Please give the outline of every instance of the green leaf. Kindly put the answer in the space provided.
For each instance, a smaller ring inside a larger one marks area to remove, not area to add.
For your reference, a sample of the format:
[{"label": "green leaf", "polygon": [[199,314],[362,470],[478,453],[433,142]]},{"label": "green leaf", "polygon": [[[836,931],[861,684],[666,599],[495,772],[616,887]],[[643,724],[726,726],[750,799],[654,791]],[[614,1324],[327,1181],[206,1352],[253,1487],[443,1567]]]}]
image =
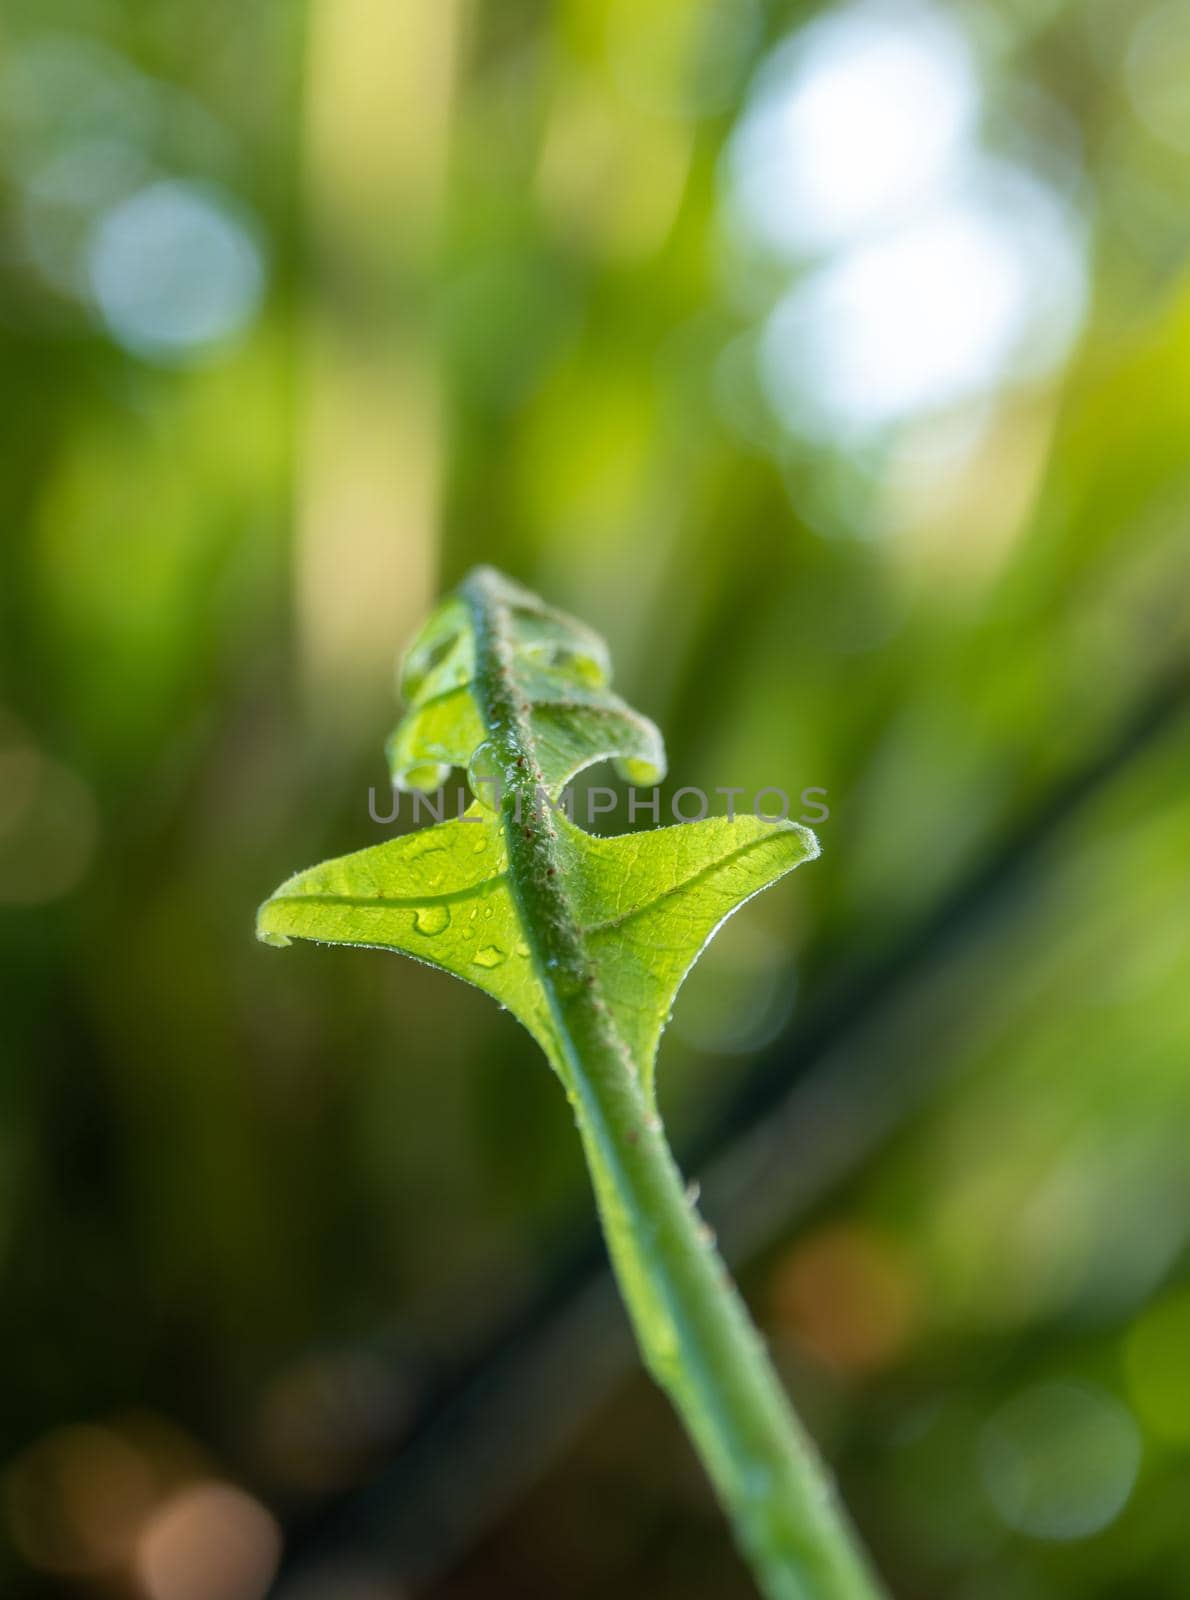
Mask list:
[{"label": "green leaf", "polygon": [[737,815],[609,839],[588,836],[554,806],[569,778],[598,760],[613,758],[631,781],[652,784],[663,774],[664,754],[657,729],[612,693],[606,648],[590,630],[487,569],[479,569],[435,612],[408,653],[402,682],[411,707],[387,747],[395,783],[406,788],[435,788],[453,766],[466,765],[478,802],[463,817],[313,868],[284,883],[259,911],[258,935],[276,945],[300,938],[394,949],[463,977],[506,1005],[538,1040],[568,1090],[609,1248],[647,1366],[670,1394],[695,1442],[761,1587],[772,1600],[869,1600],[877,1593],[707,1230],[698,1223],[656,1115],[652,1081],[654,1052],[676,990],[715,928],[745,900],[818,851],[813,835],[793,824]]},{"label": "green leaf", "polygon": [[577,833],[582,844],[575,844],[574,902],[588,948],[597,966],[600,984],[622,1037],[650,1087],[657,1046],[676,993],[694,963],[721,924],[746,901],[819,851],[815,835],[795,824],[771,822],[739,814],[732,819],[721,817],[612,838],[596,838]]},{"label": "green leaf", "polygon": [[[293,876],[260,909],[257,934],[267,943],[283,945],[296,938],[398,951],[472,982],[509,1009],[529,1030],[556,1065],[560,1055],[552,1015],[533,956],[532,936],[511,889],[502,826],[495,814],[473,805],[464,817],[348,855]],[[719,818],[606,839],[587,835],[559,813],[554,822],[579,929],[621,1036],[645,1077],[650,1075],[658,1040],[679,985],[718,926],[747,899],[817,852],[814,837],[795,825],[765,822],[753,817]]]},{"label": "green leaf", "polygon": [[[625,776],[640,784],[656,784],[665,774],[664,746],[656,726],[624,703],[609,687],[611,670],[606,644],[591,629],[499,575],[485,570],[481,582],[499,599],[508,623],[507,649],[527,734],[516,751],[533,769],[535,783],[555,799],[572,776],[601,759],[615,758]],[[493,730],[486,727],[477,678],[477,646],[474,613],[458,594],[438,606],[407,653],[400,684],[411,706],[387,744],[392,780],[402,788],[433,790],[454,766],[467,767]],[[503,788],[512,784],[515,776],[484,770],[485,781],[499,776]],[[481,800],[492,791],[480,789]]]},{"label": "green leaf", "polygon": [[[592,976],[642,1080],[650,1084],[656,1048],[678,988],[716,928],[745,901],[818,851],[813,834],[795,824],[737,814],[611,838],[590,836],[548,805],[577,772],[603,758],[614,757],[649,782],[664,768],[664,753],[656,727],[611,693],[606,647],[590,629],[502,579],[484,577],[505,598],[512,623],[510,670],[527,735],[515,741],[509,761],[491,740],[477,683],[477,638],[471,611],[456,595],[437,609],[407,654],[402,682],[413,703],[388,743],[394,782],[408,789],[439,784],[452,766],[468,766],[479,795],[520,803],[521,826],[539,828],[551,847],[545,870],[565,896],[585,979]],[[548,989],[557,976],[539,938],[532,910],[510,880],[506,814],[476,803],[463,816],[295,874],[260,908],[257,933],[264,942],[283,945],[297,938],[394,950],[459,976],[490,994],[522,1022],[561,1071],[564,1063]]]}]

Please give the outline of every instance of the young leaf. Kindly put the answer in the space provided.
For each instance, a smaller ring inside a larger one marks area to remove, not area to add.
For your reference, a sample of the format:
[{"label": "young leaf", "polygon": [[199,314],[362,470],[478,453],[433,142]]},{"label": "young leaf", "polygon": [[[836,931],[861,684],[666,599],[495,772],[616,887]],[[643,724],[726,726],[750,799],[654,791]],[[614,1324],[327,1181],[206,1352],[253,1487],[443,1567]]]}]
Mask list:
[{"label": "young leaf", "polygon": [[[267,943],[283,945],[296,938],[395,950],[464,978],[506,1006],[530,1031],[559,1071],[563,1064],[545,986],[551,975],[534,953],[534,934],[511,886],[500,820],[476,805],[464,817],[342,857],[293,876],[260,908],[257,933]],[[613,838],[588,836],[559,813],[551,822],[582,949],[627,1050],[650,1085],[656,1048],[677,989],[716,929],[740,904],[818,851],[813,835],[793,824],[763,822],[753,817],[718,818]]]},{"label": "young leaf", "polygon": [[717,926],[746,900],[818,851],[814,835],[794,824],[737,815],[607,839],[585,834],[555,804],[572,776],[609,757],[631,782],[653,785],[664,773],[664,751],[656,727],[612,693],[607,650],[591,630],[489,569],[478,569],[435,611],[407,654],[401,683],[411,706],[387,745],[393,781],[406,789],[435,789],[453,766],[466,766],[477,801],[464,816],[299,873],[280,887],[257,914],[260,939],[281,946],[297,938],[393,949],[465,978],[507,1006],[543,1047],[574,1107],[609,1247],[646,1362],[684,1417],[764,1593],[782,1600],[868,1600],[876,1591],[705,1228],[695,1218],[655,1114],[652,1078],[656,1046],[678,986]]},{"label": "young leaf", "polygon": [[[612,693],[606,646],[591,630],[492,572],[480,572],[468,582],[500,598],[509,619],[508,672],[525,732],[505,767],[498,739],[489,739],[477,675],[476,629],[464,600],[453,596],[437,609],[408,652],[401,680],[412,705],[387,744],[394,783],[403,788],[437,787],[452,766],[466,766],[480,799],[509,806],[524,835],[539,830],[552,849],[543,874],[560,879],[555,894],[567,896],[583,977],[593,977],[638,1070],[649,1085],[659,1037],[678,988],[715,929],[742,903],[819,850],[813,834],[794,823],[743,816],[710,819],[609,839],[587,835],[551,804],[579,770],[613,756],[639,781],[655,782],[664,771],[664,750],[657,728]],[[564,1068],[546,990],[556,977],[541,954],[531,913],[510,882],[504,815],[476,802],[463,817],[323,864],[291,877],[260,909],[257,932],[263,941],[282,946],[294,938],[392,949],[453,973],[493,996],[529,1029],[558,1071]]]}]

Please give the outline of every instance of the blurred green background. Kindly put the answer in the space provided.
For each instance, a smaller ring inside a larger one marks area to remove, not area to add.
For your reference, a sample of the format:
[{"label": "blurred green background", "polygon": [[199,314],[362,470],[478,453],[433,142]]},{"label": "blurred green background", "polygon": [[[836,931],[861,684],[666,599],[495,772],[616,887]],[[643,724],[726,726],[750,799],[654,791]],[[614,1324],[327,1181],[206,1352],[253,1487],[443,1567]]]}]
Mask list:
[{"label": "blurred green background", "polygon": [[637,1370],[605,1273],[566,1103],[526,1037],[477,991],[385,955],[254,945],[253,908],[291,870],[380,838],[394,657],[437,591],[490,560],[607,634],[623,692],[667,733],[673,785],[824,788],[823,858],[740,913],[682,993],[659,1063],[666,1118],[757,1316],[893,1592],[926,1600],[1170,1600],[1190,1594],[1190,716],[1190,2],[1167,0],[791,5],[772,0],[35,0],[6,0],[0,31],[0,938],[1,1588],[5,1596],[191,1600],[744,1596],[751,1591],[676,1422]]}]

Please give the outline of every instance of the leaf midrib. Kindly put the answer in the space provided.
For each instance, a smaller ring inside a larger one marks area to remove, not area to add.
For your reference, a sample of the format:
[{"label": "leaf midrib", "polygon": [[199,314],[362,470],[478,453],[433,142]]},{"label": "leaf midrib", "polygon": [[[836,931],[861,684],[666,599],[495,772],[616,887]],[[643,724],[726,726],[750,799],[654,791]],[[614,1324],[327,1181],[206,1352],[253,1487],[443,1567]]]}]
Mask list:
[{"label": "leaf midrib", "polygon": [[[506,871],[478,881],[463,889],[435,894],[365,896],[341,894],[277,894],[272,897],[273,903],[354,907],[361,909],[416,909],[431,904],[462,904],[490,886],[508,882],[510,874]],[[620,928],[667,900],[684,893],[753,851],[767,847],[773,840],[759,838],[748,841],[702,867],[689,876],[637,903],[627,910],[609,918],[591,922],[575,922],[576,931],[583,938]],[[525,923],[517,906],[518,921],[524,929]]]}]

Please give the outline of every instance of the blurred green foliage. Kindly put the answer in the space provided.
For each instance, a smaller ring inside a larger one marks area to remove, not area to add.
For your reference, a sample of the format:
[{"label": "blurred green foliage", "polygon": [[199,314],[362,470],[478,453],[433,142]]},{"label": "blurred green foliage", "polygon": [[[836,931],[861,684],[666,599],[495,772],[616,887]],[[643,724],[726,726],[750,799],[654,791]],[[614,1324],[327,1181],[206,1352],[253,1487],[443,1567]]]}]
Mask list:
[{"label": "blurred green foliage", "polygon": [[[1172,1600],[1188,1591],[1190,11],[1180,0],[957,4],[947,10],[978,93],[963,146],[1044,190],[1048,232],[1003,221],[1022,272],[947,280],[957,319],[932,330],[920,306],[863,306],[787,353],[800,290],[871,241],[777,250],[740,224],[731,153],[778,51],[802,26],[833,16],[852,60],[867,12],[716,0],[386,6],[379,0],[183,7],[176,0],[10,0],[0,32],[0,1173],[6,1595],[264,1593],[272,1546],[267,1511],[288,1531],[395,1460],[447,1374],[483,1355],[589,1222],[563,1097],[510,1019],[442,976],[376,955],[302,951],[271,961],[252,941],[252,909],[297,860],[316,860],[386,831],[368,820],[368,789],[383,787],[392,659],[434,590],[487,559],[590,620],[608,636],[624,696],[667,729],[673,784],[826,789],[822,861],[743,913],[694,972],[661,1049],[659,1089],[674,1130],[708,1150],[731,1100],[757,1073],[804,1060],[818,1005],[842,1014],[814,1069],[843,1087],[827,1099],[814,1143],[871,1133],[802,1194],[791,1174],[740,1269],[797,1396],[898,1595]],[[642,1382],[601,1398],[569,1447],[535,1476],[529,1415],[501,1441],[502,1472],[443,1482],[479,1508],[429,1576],[440,1596],[619,1593],[736,1596],[748,1592],[680,1438]],[[1060,318],[1028,286],[1075,281],[1064,302],[1073,324],[1045,361],[996,348],[963,390],[919,398],[879,424],[799,425],[790,407],[845,387],[850,336],[911,332],[892,348],[914,381],[991,323],[992,292],[1015,284],[1018,344],[1037,353]],[[405,1568],[345,1551],[319,1600],[398,1594]],[[185,1559],[187,1529],[239,1530],[258,1567],[237,1578]],[[244,1486],[247,1502],[193,1500],[193,1484],[215,1478]],[[885,157],[877,130],[856,130],[861,175]],[[881,218],[876,234],[913,225],[921,196]],[[924,13],[896,13],[906,39],[930,37]]]}]

